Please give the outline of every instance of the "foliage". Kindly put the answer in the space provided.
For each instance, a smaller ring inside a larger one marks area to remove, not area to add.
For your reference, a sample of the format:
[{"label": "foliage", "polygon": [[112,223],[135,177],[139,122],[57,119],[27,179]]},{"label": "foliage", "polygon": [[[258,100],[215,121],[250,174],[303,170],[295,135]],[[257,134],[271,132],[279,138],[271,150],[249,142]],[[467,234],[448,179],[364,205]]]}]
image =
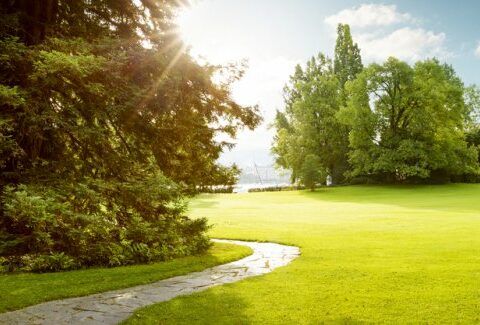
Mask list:
[{"label": "foliage", "polygon": [[184,205],[181,200],[182,196],[175,184],[162,176],[154,179],[131,181],[125,183],[92,181],[86,184],[76,184],[65,188],[63,182],[55,186],[43,187],[31,185],[5,188],[3,197],[4,215],[0,225],[3,230],[0,253],[7,258],[8,267],[11,271],[19,268],[32,271],[52,271],[97,265],[114,266],[165,260],[175,257],[200,253],[206,250],[210,244],[202,234],[207,230],[206,220],[202,219],[191,220],[182,216]]},{"label": "foliage", "polygon": [[298,185],[294,186],[290,185],[288,186],[272,186],[264,187],[252,188],[248,189],[248,192],[271,192],[286,191],[290,191],[301,190],[305,189],[305,187],[301,185]]},{"label": "foliage", "polygon": [[351,34],[349,24],[339,24],[337,28],[337,37],[334,56],[334,71],[340,83],[342,91],[343,90],[346,82],[349,81],[354,80],[357,74],[361,72],[363,68],[360,52],[358,45],[354,43]]},{"label": "foliage", "polygon": [[476,172],[478,168],[476,147],[466,145],[464,131],[464,123],[466,116],[463,85],[450,66],[440,64],[437,60],[429,60],[418,62],[412,67],[394,58],[390,58],[383,65],[373,64],[363,71],[354,81],[347,83],[348,103],[338,116],[351,127],[350,138],[351,151],[349,155],[353,168],[351,176],[363,175],[381,178],[385,181],[400,181],[431,178],[446,181],[450,176]]},{"label": "foliage", "polygon": [[477,127],[480,122],[480,87],[477,85],[472,85],[464,88],[464,94],[465,107],[466,119],[466,123],[467,127]]},{"label": "foliage", "polygon": [[300,179],[303,184],[312,191],[315,191],[315,186],[323,181],[327,175],[327,171],[323,169],[320,161],[319,157],[313,154],[308,154],[305,159],[302,165],[301,170]]},{"label": "foliage", "polygon": [[292,180],[302,180],[302,170],[306,157],[310,154],[314,154],[319,157],[322,168],[327,169],[336,174],[342,174],[336,171],[342,168],[341,163],[346,145],[341,143],[345,136],[342,131],[347,129],[335,121],[335,114],[339,107],[338,94],[338,81],[333,72],[332,61],[320,54],[317,58],[313,58],[308,62],[304,72],[301,67],[297,67],[296,73],[291,79],[290,84],[292,89],[287,88],[287,93],[295,93],[298,98],[292,102],[292,106],[287,106],[285,113],[278,112],[275,124],[277,131],[275,138],[275,144],[272,150],[278,158],[276,163],[282,167],[292,169]]},{"label": "foliage", "polygon": [[233,193],[234,189],[234,186],[215,186],[213,187],[203,187],[198,191],[201,193]]},{"label": "foliage", "polygon": [[216,165],[216,161],[223,149],[231,144],[215,141],[217,133],[225,133],[234,136],[241,126],[252,128],[260,121],[256,108],[240,106],[230,98],[230,84],[241,76],[241,71],[231,70],[232,78],[222,83],[214,83],[211,77],[223,67],[198,65],[184,50],[182,45],[171,30],[176,1],[85,1],[51,0],[41,1],[8,1],[0,10],[0,187],[2,205],[0,209],[0,236],[3,240],[0,255],[7,256],[12,266],[41,270],[97,265],[118,265],[157,260],[203,251],[209,246],[203,231],[207,228],[205,220],[188,220],[181,204],[183,193],[192,192],[199,186],[234,182],[237,170]]},{"label": "foliage", "polygon": [[465,87],[452,68],[433,59],[417,62],[413,67],[394,58],[390,58],[383,64],[372,64],[364,70],[358,46],[352,41],[349,25],[339,24],[337,30],[337,38],[333,63],[322,54],[308,61],[305,68],[297,66],[285,90],[285,112],[278,112],[274,124],[276,132],[272,149],[278,166],[292,170],[292,181],[306,181],[302,177],[307,157],[317,156],[319,170],[332,175],[335,183],[341,183],[345,180],[364,183],[403,182],[418,182],[435,183],[453,180],[472,181],[476,179],[479,171],[478,146],[476,139],[480,113],[480,89],[476,86]]},{"label": "foliage", "polygon": [[349,26],[340,24],[338,28],[337,44],[335,50],[335,59],[333,63],[330,59],[321,54],[309,60],[304,68],[297,66],[294,74],[290,77],[290,81],[285,88],[285,112],[278,112],[274,124],[277,132],[275,136],[272,151],[276,157],[277,166],[292,170],[292,181],[305,180],[302,176],[306,158],[310,155],[317,156],[320,169],[332,175],[335,183],[341,183],[344,179],[343,174],[348,170],[349,166],[347,159],[349,128],[338,121],[336,115],[345,100],[344,89],[345,82],[353,79],[363,68],[358,46],[352,42]]}]

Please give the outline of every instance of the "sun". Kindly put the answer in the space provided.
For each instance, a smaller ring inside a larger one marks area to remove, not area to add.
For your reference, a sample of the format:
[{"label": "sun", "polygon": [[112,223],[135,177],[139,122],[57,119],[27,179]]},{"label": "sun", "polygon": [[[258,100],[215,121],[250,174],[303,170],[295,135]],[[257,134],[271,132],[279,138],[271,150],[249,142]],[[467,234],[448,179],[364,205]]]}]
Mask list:
[{"label": "sun", "polygon": [[183,42],[189,47],[193,47],[198,40],[198,16],[197,7],[191,3],[186,5],[182,6],[177,15],[175,21],[177,28],[177,32]]},{"label": "sun", "polygon": [[236,40],[239,39],[238,31],[232,29],[230,25],[221,20],[221,15],[217,12],[213,12],[207,1],[201,2],[191,2],[191,3],[182,7],[177,14],[175,22],[177,27],[177,32],[184,44],[188,47],[190,54],[201,61],[206,61],[213,64],[225,64],[240,61],[245,58],[245,51]]}]

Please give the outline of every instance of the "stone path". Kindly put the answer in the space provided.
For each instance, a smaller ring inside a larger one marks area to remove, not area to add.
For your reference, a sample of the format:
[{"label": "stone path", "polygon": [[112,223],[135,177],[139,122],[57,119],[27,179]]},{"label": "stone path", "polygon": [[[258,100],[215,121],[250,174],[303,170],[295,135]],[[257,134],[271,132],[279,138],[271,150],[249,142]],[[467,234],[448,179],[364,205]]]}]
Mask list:
[{"label": "stone path", "polygon": [[137,309],[152,304],[169,300],[175,297],[205,290],[214,286],[239,281],[246,278],[271,272],[275,268],[288,264],[300,254],[300,250],[296,247],[277,244],[227,240],[216,240],[214,241],[248,246],[254,251],[252,255],[237,261],[207,269],[201,272],[196,272],[159,281],[151,284],[138,286],[81,297],[52,301],[32,306],[16,311],[0,314],[0,324],[116,324],[129,317]]}]

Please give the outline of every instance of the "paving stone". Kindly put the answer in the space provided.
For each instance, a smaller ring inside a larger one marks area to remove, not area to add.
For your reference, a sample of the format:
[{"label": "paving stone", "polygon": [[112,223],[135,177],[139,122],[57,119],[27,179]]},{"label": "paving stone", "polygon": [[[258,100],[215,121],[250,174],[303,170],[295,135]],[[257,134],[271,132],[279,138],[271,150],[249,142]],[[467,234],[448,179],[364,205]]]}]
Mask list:
[{"label": "paving stone", "polygon": [[268,273],[277,268],[287,264],[300,255],[300,250],[296,247],[270,243],[263,243],[228,240],[214,240],[219,242],[243,245],[252,248],[253,254],[240,260],[210,268],[200,272],[195,272],[185,275],[163,280],[153,283],[81,297],[52,301],[28,307],[20,310],[0,314],[0,324],[25,324],[34,325],[53,324],[57,325],[66,324],[116,324],[132,315],[136,309],[152,304],[172,299],[178,296],[205,290],[214,286],[239,281],[243,279]]}]

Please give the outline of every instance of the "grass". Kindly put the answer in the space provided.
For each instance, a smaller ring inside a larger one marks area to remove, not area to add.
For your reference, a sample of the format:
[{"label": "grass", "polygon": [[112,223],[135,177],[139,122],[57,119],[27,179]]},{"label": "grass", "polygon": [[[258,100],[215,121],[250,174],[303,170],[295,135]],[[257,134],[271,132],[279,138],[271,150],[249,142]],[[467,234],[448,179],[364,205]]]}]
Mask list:
[{"label": "grass", "polygon": [[207,216],[215,226],[210,234],[216,237],[273,241],[301,246],[302,255],[289,265],[266,275],[215,288],[189,296],[179,297],[170,301],[141,309],[125,323],[130,324],[224,324],[251,324],[386,323],[471,324],[480,322],[480,184],[454,184],[439,186],[358,186],[330,188],[312,193],[307,191],[200,196],[191,205],[193,216]]},{"label": "grass", "polygon": [[111,268],[96,268],[66,272],[37,274],[31,273],[6,274],[0,275],[0,312],[4,312],[51,300],[80,296],[154,282],[163,279],[202,270],[206,268],[236,260],[251,254],[252,250],[248,247],[221,243],[216,243],[205,255],[180,258],[169,261],[143,265],[139,265]]}]

